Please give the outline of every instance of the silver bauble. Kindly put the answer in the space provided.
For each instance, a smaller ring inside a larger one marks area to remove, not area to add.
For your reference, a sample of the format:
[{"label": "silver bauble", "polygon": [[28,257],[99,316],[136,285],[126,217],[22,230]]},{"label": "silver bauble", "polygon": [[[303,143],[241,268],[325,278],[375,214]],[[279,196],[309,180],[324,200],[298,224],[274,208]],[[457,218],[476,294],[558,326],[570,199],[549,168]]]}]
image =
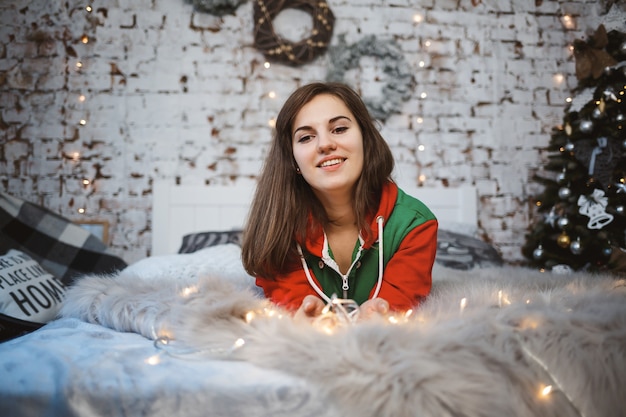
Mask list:
[{"label": "silver bauble", "polygon": [[612,255],[613,249],[609,246],[602,248],[602,254],[606,257],[608,258],[609,257]]},{"label": "silver bauble", "polygon": [[616,206],[615,210],[618,214],[623,215],[624,215],[625,211],[625,210],[624,206],[620,205],[621,206]]},{"label": "silver bauble", "polygon": [[584,133],[588,133],[592,131],[593,129],[593,122],[590,120],[582,120],[580,123],[579,127],[580,131]]},{"label": "silver bauble", "polygon": [[569,219],[566,217],[560,217],[557,222],[557,226],[562,230],[569,225]]},{"label": "silver bauble", "polygon": [[564,172],[562,172],[558,174],[556,179],[559,184],[561,184],[565,182],[566,180],[566,173]]},{"label": "silver bauble", "polygon": [[535,260],[539,260],[543,257],[544,253],[544,251],[541,245],[539,245],[533,252],[533,257]]},{"label": "silver bauble", "polygon": [[602,115],[602,111],[598,108],[596,107],[592,112],[592,117],[596,119],[600,118]]},{"label": "silver bauble", "polygon": [[615,120],[619,122],[623,121],[624,119],[624,114],[620,113],[616,115]]},{"label": "silver bauble", "polygon": [[563,187],[559,189],[558,194],[561,199],[566,199],[570,197],[571,195],[571,191],[570,189],[566,187]]},{"label": "silver bauble", "polygon": [[573,152],[575,148],[575,147],[574,143],[570,142],[568,142],[564,147],[565,151],[569,152]]},{"label": "silver bauble", "polygon": [[573,254],[577,255],[581,254],[583,250],[581,242],[578,240],[574,240],[576,241],[571,242],[570,246],[570,250]]}]

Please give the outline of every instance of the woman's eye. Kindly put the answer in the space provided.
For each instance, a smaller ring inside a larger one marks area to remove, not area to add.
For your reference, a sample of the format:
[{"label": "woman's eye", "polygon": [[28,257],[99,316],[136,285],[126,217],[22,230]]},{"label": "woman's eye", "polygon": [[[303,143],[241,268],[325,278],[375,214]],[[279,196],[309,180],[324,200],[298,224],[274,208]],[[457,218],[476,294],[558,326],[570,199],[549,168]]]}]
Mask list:
[{"label": "woman's eye", "polygon": [[347,130],[348,130],[348,127],[341,126],[334,129],[334,132],[338,134],[343,133]]},{"label": "woman's eye", "polygon": [[306,142],[310,140],[311,139],[311,135],[305,135],[298,138],[297,142],[300,143]]}]

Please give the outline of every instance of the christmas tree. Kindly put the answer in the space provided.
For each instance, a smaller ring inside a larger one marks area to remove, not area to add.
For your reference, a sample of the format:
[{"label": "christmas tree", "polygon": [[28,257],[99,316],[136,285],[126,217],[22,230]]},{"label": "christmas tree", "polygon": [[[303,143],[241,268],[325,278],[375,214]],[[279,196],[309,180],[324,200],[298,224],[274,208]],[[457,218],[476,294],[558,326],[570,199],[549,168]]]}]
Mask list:
[{"label": "christmas tree", "polygon": [[[545,176],[536,175],[533,179],[544,186],[542,192],[533,198],[536,221],[527,235],[522,251],[534,266],[551,270],[604,270],[623,271],[626,254],[626,148],[626,34],[616,30],[608,32],[602,26],[586,41],[578,40],[574,42],[574,56],[576,60],[576,74],[579,84],[575,92],[576,100],[566,108],[563,124],[553,129],[547,150],[549,154]],[[546,177],[549,172],[555,173],[551,178]]]}]

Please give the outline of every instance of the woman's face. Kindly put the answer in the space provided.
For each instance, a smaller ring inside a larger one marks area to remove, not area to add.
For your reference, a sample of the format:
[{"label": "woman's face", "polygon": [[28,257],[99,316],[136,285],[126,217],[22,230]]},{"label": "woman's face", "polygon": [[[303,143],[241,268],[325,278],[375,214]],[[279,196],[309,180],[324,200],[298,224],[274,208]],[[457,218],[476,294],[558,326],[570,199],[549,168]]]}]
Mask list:
[{"label": "woman's face", "polygon": [[342,100],[335,96],[328,94],[320,94],[304,105],[295,117],[292,129],[292,135],[293,155],[303,177],[318,195],[327,195],[339,193],[345,193],[350,194],[363,169],[364,160],[362,132],[354,116]]}]

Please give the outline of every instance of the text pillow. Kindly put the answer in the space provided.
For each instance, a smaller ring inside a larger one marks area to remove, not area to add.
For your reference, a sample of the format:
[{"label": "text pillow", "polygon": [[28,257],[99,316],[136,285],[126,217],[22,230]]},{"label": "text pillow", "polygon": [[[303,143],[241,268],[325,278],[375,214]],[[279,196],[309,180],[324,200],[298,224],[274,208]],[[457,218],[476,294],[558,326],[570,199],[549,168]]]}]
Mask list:
[{"label": "text pillow", "polygon": [[0,256],[0,313],[26,321],[41,323],[49,322],[56,317],[65,295],[66,288],[62,283],[41,267],[39,263],[24,253],[16,250],[10,250],[7,254]]}]

